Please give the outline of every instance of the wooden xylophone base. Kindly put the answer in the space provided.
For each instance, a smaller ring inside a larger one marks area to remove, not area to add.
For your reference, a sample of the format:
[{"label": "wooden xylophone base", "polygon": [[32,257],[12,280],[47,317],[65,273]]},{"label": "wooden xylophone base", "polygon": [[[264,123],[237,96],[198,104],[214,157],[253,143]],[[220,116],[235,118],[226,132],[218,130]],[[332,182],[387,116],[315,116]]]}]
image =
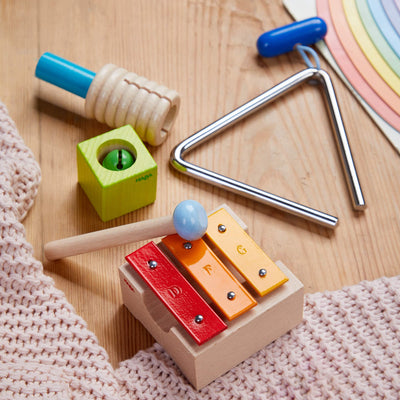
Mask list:
[{"label": "wooden xylophone base", "polygon": [[286,283],[262,298],[257,298],[258,304],[249,311],[232,321],[227,322],[228,328],[207,342],[199,346],[175,319],[152,291],[128,263],[122,265],[119,269],[123,299],[124,303],[135,318],[139,320],[155,339],[169,354],[192,385],[198,390],[210,383],[294,327],[302,321],[304,290],[303,285],[283,263],[279,261],[275,263],[289,279]]}]

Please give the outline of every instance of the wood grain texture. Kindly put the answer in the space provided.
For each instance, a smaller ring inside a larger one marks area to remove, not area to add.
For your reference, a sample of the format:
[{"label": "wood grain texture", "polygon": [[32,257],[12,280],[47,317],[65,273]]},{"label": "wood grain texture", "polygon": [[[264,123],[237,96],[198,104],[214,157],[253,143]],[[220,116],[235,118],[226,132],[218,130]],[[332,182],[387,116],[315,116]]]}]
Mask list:
[{"label": "wood grain texture", "polygon": [[[400,195],[400,157],[323,59],[322,67],[331,73],[368,208],[364,213],[356,213],[352,209],[321,92],[317,86],[305,85],[242,122],[220,136],[189,154],[188,159],[208,168],[290,199],[338,216],[340,220],[338,228],[333,232],[182,175],[168,167],[169,152],[176,144],[191,134],[303,68],[301,58],[295,52],[267,60],[257,57],[255,43],[261,32],[292,22],[281,3],[275,0],[121,0],[117,2],[102,0],[72,0],[67,2],[46,0],[0,0],[0,51],[0,100],[5,103],[22,136],[34,153],[42,169],[42,181],[38,197],[25,222],[27,236],[44,268],[95,333],[115,365],[151,344],[153,339],[122,305],[118,273],[125,256],[145,243],[126,245],[53,262],[44,261],[43,244],[53,240],[170,214],[179,201],[189,198],[199,200],[208,211],[225,202],[248,224],[250,234],[272,259],[281,259],[303,282],[307,292],[336,289],[367,279],[397,275],[400,270],[400,216],[398,202]],[[173,131],[161,147],[148,147],[159,166],[157,198],[154,204],[107,223],[101,221],[77,184],[76,143],[111,130],[107,126],[84,118],[84,100],[36,79],[33,75],[37,60],[47,50],[97,72],[107,62],[118,65],[178,91],[183,102]]]}]

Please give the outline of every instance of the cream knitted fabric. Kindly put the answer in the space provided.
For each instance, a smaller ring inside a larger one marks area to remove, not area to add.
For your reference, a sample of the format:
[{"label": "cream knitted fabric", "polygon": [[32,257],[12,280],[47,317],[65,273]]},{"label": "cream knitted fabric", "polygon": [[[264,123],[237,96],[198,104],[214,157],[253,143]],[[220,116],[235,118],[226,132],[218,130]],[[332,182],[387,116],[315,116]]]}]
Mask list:
[{"label": "cream knitted fabric", "polygon": [[42,264],[34,259],[31,246],[26,241],[24,228],[21,222],[31,206],[37,191],[40,178],[40,170],[31,152],[26,148],[4,106],[0,103],[0,393],[0,399],[101,399],[105,400],[154,399],[400,399],[400,276],[362,283],[337,291],[306,295],[303,323],[227,373],[198,393],[190,386],[167,354],[157,344],[123,363],[114,371],[109,363],[107,354],[60,291],[56,289],[52,280],[44,274]]},{"label": "cream knitted fabric", "polygon": [[6,110],[5,106],[0,103],[0,226],[1,230],[0,251],[0,399],[68,399],[73,398],[92,399],[118,399],[119,387],[115,379],[105,351],[99,346],[95,337],[86,327],[85,322],[79,317],[60,291],[56,289],[52,280],[44,275],[42,264],[34,259],[31,246],[26,241],[24,228],[20,221],[25,216],[35,197],[40,179],[40,170],[31,152],[26,148]]},{"label": "cream knitted fabric", "polygon": [[142,399],[163,398],[174,399],[275,399],[400,399],[400,277],[386,278],[349,287],[339,291],[313,294],[306,297],[303,323],[197,393],[187,385],[168,357],[157,344],[145,352],[141,352],[133,359],[122,363],[117,374],[127,382],[127,386]]}]

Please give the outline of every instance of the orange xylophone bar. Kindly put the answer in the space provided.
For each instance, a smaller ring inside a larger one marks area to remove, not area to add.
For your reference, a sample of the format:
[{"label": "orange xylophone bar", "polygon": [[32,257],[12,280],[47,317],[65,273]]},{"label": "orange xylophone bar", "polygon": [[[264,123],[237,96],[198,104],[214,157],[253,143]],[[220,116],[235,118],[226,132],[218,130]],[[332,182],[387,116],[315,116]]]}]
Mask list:
[{"label": "orange xylophone bar", "polygon": [[233,320],[256,305],[256,301],[234,276],[202,239],[191,242],[186,241],[178,235],[171,235],[162,239],[162,242],[177,260],[189,273],[192,277],[206,293],[217,307],[228,320]]}]

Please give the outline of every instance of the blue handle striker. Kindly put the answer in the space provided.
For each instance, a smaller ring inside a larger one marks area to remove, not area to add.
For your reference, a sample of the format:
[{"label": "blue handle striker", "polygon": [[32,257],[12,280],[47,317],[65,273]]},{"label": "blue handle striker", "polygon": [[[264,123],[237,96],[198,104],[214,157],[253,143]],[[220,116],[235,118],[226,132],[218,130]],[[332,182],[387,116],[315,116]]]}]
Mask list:
[{"label": "blue handle striker", "polygon": [[296,22],[264,33],[257,39],[257,48],[260,55],[264,57],[272,57],[292,51],[297,44],[300,44],[306,46],[313,44],[322,39],[326,35],[327,29],[325,21],[318,17],[315,17]]}]

